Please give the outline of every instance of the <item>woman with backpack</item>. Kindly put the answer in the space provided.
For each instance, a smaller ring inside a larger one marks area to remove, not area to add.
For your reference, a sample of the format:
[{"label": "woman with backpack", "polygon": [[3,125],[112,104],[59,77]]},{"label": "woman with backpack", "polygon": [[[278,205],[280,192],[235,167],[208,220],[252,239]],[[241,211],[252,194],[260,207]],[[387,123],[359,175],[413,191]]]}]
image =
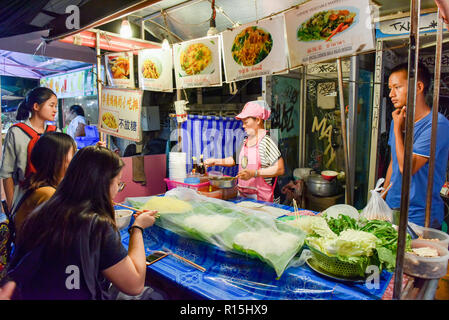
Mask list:
[{"label": "woman with backpack", "polygon": [[31,162],[37,171],[29,176],[20,187],[18,199],[15,205],[11,211],[11,217],[14,224],[15,233],[19,233],[20,228],[28,215],[37,207],[42,203],[48,200],[54,193],[58,185],[63,178],[70,162],[77,150],[76,143],[69,135],[59,132],[48,132],[41,136],[33,148],[31,155]]},{"label": "woman with backpack", "polygon": [[43,133],[51,131],[56,131],[56,126],[46,124],[47,121],[54,121],[57,111],[58,102],[57,97],[53,91],[44,87],[37,87],[28,92],[24,100],[19,104],[16,116],[16,120],[23,121],[10,127],[6,135],[4,143],[2,161],[0,167],[0,177],[3,182],[8,210],[11,210],[14,202],[16,201],[18,185],[35,170],[30,162],[31,151],[34,145]]},{"label": "woman with backpack", "polygon": [[78,151],[70,163],[64,177],[52,198],[31,213],[23,225],[16,241],[15,252],[9,267],[8,277],[17,284],[17,293],[21,299],[50,299],[54,300],[89,299],[111,299],[109,288],[111,283],[119,290],[128,295],[139,295],[144,287],[146,272],[146,257],[143,240],[143,230],[155,223],[155,212],[143,212],[136,214],[130,233],[128,251],[123,247],[115,220],[115,214],[112,200],[120,189],[123,161],[113,152],[101,146],[88,146]]}]

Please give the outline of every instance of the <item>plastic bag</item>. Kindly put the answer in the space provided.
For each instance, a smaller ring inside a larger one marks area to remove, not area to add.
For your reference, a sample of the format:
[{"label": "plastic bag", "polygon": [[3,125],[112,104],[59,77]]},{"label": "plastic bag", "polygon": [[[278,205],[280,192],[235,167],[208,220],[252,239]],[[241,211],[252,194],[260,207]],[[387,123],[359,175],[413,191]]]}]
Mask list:
[{"label": "plastic bag", "polygon": [[[191,210],[180,212],[166,212],[157,219],[156,224],[179,235],[210,243],[225,251],[230,251],[258,258],[274,268],[278,278],[282,275],[288,264],[303,247],[305,235],[301,230],[287,225],[273,218],[270,214],[239,206],[234,203],[201,195],[191,189],[178,187],[167,192],[164,197],[169,201],[174,198],[186,202],[191,205]],[[134,207],[140,208],[152,197],[145,198],[129,198],[125,199]]]},{"label": "plastic bag", "polygon": [[379,192],[383,190],[381,186],[384,182],[384,178],[380,178],[377,182],[375,189],[370,191],[371,193],[371,197],[368,203],[361,213],[361,216],[369,220],[383,220],[387,221],[392,222],[393,211],[391,209],[384,200]]}]

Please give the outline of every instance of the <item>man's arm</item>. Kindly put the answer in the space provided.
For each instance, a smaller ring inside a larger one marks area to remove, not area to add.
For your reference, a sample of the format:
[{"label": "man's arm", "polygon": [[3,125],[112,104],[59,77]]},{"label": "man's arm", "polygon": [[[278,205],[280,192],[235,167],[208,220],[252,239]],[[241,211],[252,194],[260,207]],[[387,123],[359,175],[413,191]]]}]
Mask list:
[{"label": "man's arm", "polygon": [[[404,149],[404,138],[401,131],[395,127],[396,148],[396,152],[399,169],[402,175],[403,172],[404,156],[405,147]],[[413,175],[421,168],[427,163],[428,159],[427,157],[421,156],[413,153],[412,158],[412,175]]]},{"label": "man's arm", "polygon": [[[391,159],[387,170],[387,171],[384,184],[384,189],[387,189],[390,184],[392,172],[392,161]],[[385,199],[388,192],[388,191],[384,194],[383,198]]]}]

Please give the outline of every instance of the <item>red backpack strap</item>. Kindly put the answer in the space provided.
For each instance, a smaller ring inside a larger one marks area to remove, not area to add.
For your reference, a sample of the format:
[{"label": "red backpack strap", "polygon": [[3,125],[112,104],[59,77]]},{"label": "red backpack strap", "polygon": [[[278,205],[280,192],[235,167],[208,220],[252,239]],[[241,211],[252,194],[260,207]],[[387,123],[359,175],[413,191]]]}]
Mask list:
[{"label": "red backpack strap", "polygon": [[27,148],[27,165],[25,175],[25,177],[27,177],[32,173],[36,172],[36,170],[32,164],[31,161],[31,152],[35,144],[40,137],[40,134],[38,133],[32,128],[24,123],[16,123],[18,124],[14,124],[14,126],[19,127],[23,132],[29,136],[31,140],[30,141]]},{"label": "red backpack strap", "polygon": [[54,125],[47,125],[45,132],[52,132],[56,131],[57,127]]}]

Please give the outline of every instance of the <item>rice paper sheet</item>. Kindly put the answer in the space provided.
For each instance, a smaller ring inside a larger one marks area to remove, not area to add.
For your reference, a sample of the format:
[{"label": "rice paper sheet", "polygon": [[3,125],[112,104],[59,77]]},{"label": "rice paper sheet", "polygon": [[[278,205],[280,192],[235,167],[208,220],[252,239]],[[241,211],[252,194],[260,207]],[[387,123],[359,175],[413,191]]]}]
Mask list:
[{"label": "rice paper sheet", "polygon": [[[128,204],[138,209],[152,209],[157,210],[153,203],[160,203],[164,210],[160,214],[160,218],[156,220],[156,224],[179,235],[210,243],[225,251],[230,251],[258,258],[274,268],[278,278],[282,275],[291,259],[300,252],[304,243],[305,233],[298,229],[276,220],[270,214],[248,208],[241,207],[234,203],[200,195],[191,189],[183,188],[176,188],[167,192],[164,197],[155,202],[153,197],[126,198]],[[171,212],[166,208],[175,201],[178,205]],[[192,208],[189,210],[182,210],[178,208]]]}]

